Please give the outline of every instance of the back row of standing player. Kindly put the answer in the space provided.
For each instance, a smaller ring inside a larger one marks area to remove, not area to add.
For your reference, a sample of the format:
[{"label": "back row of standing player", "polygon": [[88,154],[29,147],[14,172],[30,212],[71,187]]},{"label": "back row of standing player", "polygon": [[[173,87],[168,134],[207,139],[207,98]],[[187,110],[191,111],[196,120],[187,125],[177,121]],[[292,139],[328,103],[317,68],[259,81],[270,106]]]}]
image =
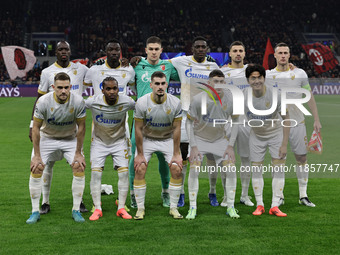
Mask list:
[{"label": "back row of standing player", "polygon": [[[150,85],[152,72],[161,71],[165,73],[167,81],[172,80],[181,80],[181,98],[183,113],[181,129],[181,152],[183,160],[182,177],[183,175],[178,207],[184,206],[184,183],[186,171],[188,151],[188,139],[185,129],[185,121],[190,103],[191,84],[197,78],[207,80],[211,71],[219,68],[214,62],[207,59],[208,45],[206,40],[202,36],[194,39],[192,48],[193,56],[185,56],[174,58],[169,61],[159,59],[162,51],[161,40],[157,37],[151,37],[147,40],[146,49],[147,59],[142,58],[136,66],[122,66],[120,60],[120,43],[114,40],[109,42],[106,47],[107,58],[104,64],[92,66],[89,70],[81,64],[75,64],[69,61],[71,51],[67,42],[59,42],[56,49],[57,61],[42,72],[41,81],[38,92],[40,96],[51,90],[50,86],[56,73],[65,72],[71,77],[72,91],[82,94],[83,90],[82,83],[93,86],[95,96],[102,93],[102,81],[107,77],[113,77],[117,80],[120,94],[126,94],[128,84],[136,86],[137,99],[151,91]],[[267,81],[271,81],[274,85],[279,86],[278,82],[283,78],[295,80],[294,86],[309,88],[308,79],[306,73],[300,69],[289,70],[288,63],[290,54],[288,46],[282,44],[275,48],[275,57],[277,61],[277,68],[267,72]],[[247,67],[243,62],[245,57],[245,46],[240,42],[234,42],[230,47],[230,56],[231,62],[228,66],[221,69],[229,85],[235,85],[242,89],[249,86],[244,72]],[[290,143],[298,164],[302,170],[306,162],[306,129],[301,116],[295,116],[299,121],[299,125],[290,131]],[[242,166],[250,166],[249,149],[249,127],[239,126],[236,143]],[[169,167],[162,154],[157,154],[160,164],[159,169],[162,180],[162,190],[163,206],[169,207]],[[315,206],[307,197],[308,172],[302,171],[296,171],[299,183],[300,203],[309,206]],[[53,160],[47,163],[43,175],[43,199],[42,204],[48,205],[49,212],[49,194],[52,172]],[[248,206],[254,206],[247,194],[251,175],[249,171],[240,172],[242,188],[240,202]],[[195,184],[195,178],[188,178],[190,207],[188,215],[194,215],[192,209],[196,210],[196,199],[198,188]],[[210,187],[209,198],[212,206],[219,206],[216,196],[216,189],[217,171],[210,174]],[[130,181],[131,207],[136,207],[133,185],[135,170],[132,156],[129,167]],[[313,95],[308,104],[315,118],[314,128],[319,131],[321,127]],[[91,192],[94,181],[97,188],[102,175],[95,177],[95,172],[103,171],[103,166],[91,166]],[[224,194],[221,206],[228,206],[226,184],[226,176],[221,173]],[[207,164],[211,166],[217,165],[213,157],[207,155]],[[134,130],[131,136],[133,156],[135,151]],[[100,203],[98,206],[98,199],[93,199],[96,210],[101,211]],[[124,201],[120,201],[119,209],[123,208]],[[283,197],[281,197],[278,206],[284,202]],[[125,194],[120,200],[124,200]]]}]

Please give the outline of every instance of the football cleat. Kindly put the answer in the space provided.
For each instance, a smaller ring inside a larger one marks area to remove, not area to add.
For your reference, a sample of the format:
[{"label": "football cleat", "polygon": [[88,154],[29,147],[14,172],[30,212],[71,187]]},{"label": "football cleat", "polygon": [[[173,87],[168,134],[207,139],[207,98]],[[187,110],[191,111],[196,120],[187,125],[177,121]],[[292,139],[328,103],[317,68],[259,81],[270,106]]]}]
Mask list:
[{"label": "football cleat", "polygon": [[300,205],[304,205],[310,207],[315,207],[316,205],[309,200],[308,197],[302,197],[304,198],[300,198],[299,203]]},{"label": "football cleat", "polygon": [[252,213],[252,214],[256,216],[262,215],[265,211],[264,206],[261,205],[257,206],[256,210]]},{"label": "football cleat", "polygon": [[138,209],[135,216],[134,217],[135,220],[143,220],[145,215],[145,209]]},{"label": "football cleat", "polygon": [[180,207],[183,207],[185,204],[185,194],[180,194],[179,201],[178,200],[178,205],[176,206]]},{"label": "football cleat", "polygon": [[128,213],[125,208],[122,208],[118,210],[116,214],[117,216],[122,218],[125,219],[132,219],[132,216],[129,214]]},{"label": "football cleat", "polygon": [[89,212],[88,209],[87,210],[83,202],[84,201],[81,201],[80,206],[80,212],[83,213]]},{"label": "football cleat", "polygon": [[195,219],[195,218],[197,214],[196,215],[197,209],[191,208],[190,210],[189,208],[188,215],[187,213],[186,219],[191,220]]},{"label": "football cleat", "polygon": [[32,213],[29,218],[26,222],[28,224],[33,224],[40,220],[40,215],[39,211],[36,211]]},{"label": "football cleat", "polygon": [[169,214],[172,216],[173,216],[174,219],[183,219],[183,217],[179,212],[177,208],[170,208]]},{"label": "football cleat", "polygon": [[220,205],[222,207],[227,207],[227,196],[223,196],[223,200]]},{"label": "football cleat", "polygon": [[170,197],[169,193],[165,192],[162,192],[161,196],[163,201],[163,207],[170,207]]},{"label": "football cleat", "polygon": [[137,208],[137,203],[135,197],[135,195],[133,194],[131,194],[130,197],[131,202],[130,207],[133,208]]},{"label": "football cleat", "polygon": [[50,205],[46,203],[45,203],[41,206],[40,213],[41,214],[48,214],[46,213],[50,212]]},{"label": "football cleat", "polygon": [[241,217],[237,214],[238,211],[233,207],[231,207],[227,209],[226,215],[229,215],[231,218],[235,218],[236,219]]},{"label": "football cleat", "polygon": [[272,215],[274,215],[280,217],[285,217],[288,215],[280,211],[278,207],[276,207],[278,206],[274,207],[269,210],[269,214]]},{"label": "football cleat", "polygon": [[79,210],[73,210],[72,213],[72,217],[76,223],[77,222],[81,223],[85,222],[85,220],[82,216]]},{"label": "football cleat", "polygon": [[91,216],[90,215],[89,220],[94,221],[98,220],[103,215],[101,210],[97,209],[95,209],[95,210]]},{"label": "football cleat", "polygon": [[240,199],[240,203],[245,205],[248,206],[254,206],[254,204],[251,200],[251,197],[249,196],[245,196],[247,197],[241,197]]},{"label": "football cleat", "polygon": [[219,202],[217,201],[216,194],[214,193],[209,193],[208,197],[209,197],[211,207],[212,206],[219,206]]}]

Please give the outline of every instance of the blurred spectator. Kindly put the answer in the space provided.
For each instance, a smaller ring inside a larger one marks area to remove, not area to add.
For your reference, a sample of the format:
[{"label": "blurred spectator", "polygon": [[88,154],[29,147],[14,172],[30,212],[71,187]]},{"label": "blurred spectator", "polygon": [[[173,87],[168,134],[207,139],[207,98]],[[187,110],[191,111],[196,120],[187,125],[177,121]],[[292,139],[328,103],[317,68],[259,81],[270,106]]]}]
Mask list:
[{"label": "blurred spectator", "polygon": [[[229,44],[234,40],[241,40],[246,46],[246,62],[251,63],[262,63],[267,39],[269,37],[273,45],[280,42],[286,42],[291,47],[292,62],[305,70],[310,77],[320,77],[314,70],[311,62],[307,59],[301,46],[301,32],[317,32],[340,33],[340,25],[338,21],[340,8],[337,0],[307,2],[303,0],[287,1],[289,0],[275,1],[265,0],[256,2],[232,0],[228,1],[199,1],[172,0],[164,1],[154,0],[142,1],[126,0],[122,1],[62,0],[55,2],[39,0],[31,1],[18,0],[19,3],[4,3],[0,12],[1,22],[0,42],[4,45],[23,45],[24,31],[31,32],[63,32],[73,46],[72,53],[74,58],[88,58],[92,61],[102,56],[106,41],[112,38],[116,38],[122,41],[122,52],[124,57],[129,58],[136,55],[144,55],[145,40],[151,35],[158,35],[163,41],[164,52],[184,52],[191,55],[191,40],[196,36],[201,35],[209,39],[210,52],[227,52]],[[27,80],[39,81],[39,74],[44,67],[37,65],[33,71],[27,74]],[[339,67],[323,75],[329,77],[339,77]],[[7,79],[4,66],[0,64],[0,79]],[[340,54],[340,47],[334,43],[330,45],[335,53]]]}]

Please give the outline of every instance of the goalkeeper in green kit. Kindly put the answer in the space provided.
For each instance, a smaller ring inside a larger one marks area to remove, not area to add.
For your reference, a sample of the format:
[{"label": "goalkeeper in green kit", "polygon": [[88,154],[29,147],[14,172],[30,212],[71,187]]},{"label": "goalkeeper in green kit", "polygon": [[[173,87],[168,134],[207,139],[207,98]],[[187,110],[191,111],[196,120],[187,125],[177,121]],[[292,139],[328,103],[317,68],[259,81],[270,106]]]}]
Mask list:
[{"label": "goalkeeper in green kit", "polygon": [[[145,51],[147,56],[146,58],[141,58],[137,65],[135,67],[132,59],[131,63],[135,71],[135,83],[137,94],[137,99],[143,96],[148,93],[152,92],[152,89],[150,88],[151,76],[155,71],[160,71],[165,73],[168,84],[170,79],[172,80],[179,81],[179,78],[176,70],[173,66],[169,60],[161,60],[160,57],[162,50],[161,39],[155,36],[152,36],[147,39]],[[161,177],[162,185],[162,198],[164,207],[170,207],[169,184],[170,179],[168,163],[165,160],[164,156],[160,153],[156,153],[159,161],[159,172]],[[131,155],[132,155],[129,164],[129,178],[130,184],[131,206],[133,208],[137,208],[133,187],[133,183],[135,174],[134,165],[134,157],[136,148],[135,137],[135,130],[133,124],[133,128],[131,134],[131,144],[132,142]]]}]

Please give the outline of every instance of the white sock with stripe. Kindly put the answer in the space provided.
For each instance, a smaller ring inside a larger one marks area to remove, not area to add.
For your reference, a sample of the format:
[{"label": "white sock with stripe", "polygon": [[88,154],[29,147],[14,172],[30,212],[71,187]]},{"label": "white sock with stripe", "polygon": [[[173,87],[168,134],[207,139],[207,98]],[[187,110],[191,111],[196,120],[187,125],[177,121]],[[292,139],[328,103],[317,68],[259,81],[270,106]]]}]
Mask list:
[{"label": "white sock with stripe", "polygon": [[134,191],[137,204],[138,209],[145,209],[145,200],[146,188],[146,184],[145,179],[140,180],[136,180],[135,178],[134,183]]},{"label": "white sock with stripe", "polygon": [[125,204],[129,188],[129,182],[128,177],[129,173],[128,171],[128,167],[122,167],[118,168],[118,179],[119,177],[118,184],[118,193],[119,191],[118,198],[118,210],[122,208],[125,208]]},{"label": "white sock with stripe", "polygon": [[90,186],[91,194],[94,206],[95,206],[95,210],[96,209],[102,210],[101,205],[101,185],[102,173],[102,169],[98,168],[91,170],[91,177]]},{"label": "white sock with stripe", "polygon": [[32,206],[32,212],[34,212],[39,211],[39,204],[41,195],[42,181],[41,174],[33,174],[31,173],[29,181],[29,188]]}]

